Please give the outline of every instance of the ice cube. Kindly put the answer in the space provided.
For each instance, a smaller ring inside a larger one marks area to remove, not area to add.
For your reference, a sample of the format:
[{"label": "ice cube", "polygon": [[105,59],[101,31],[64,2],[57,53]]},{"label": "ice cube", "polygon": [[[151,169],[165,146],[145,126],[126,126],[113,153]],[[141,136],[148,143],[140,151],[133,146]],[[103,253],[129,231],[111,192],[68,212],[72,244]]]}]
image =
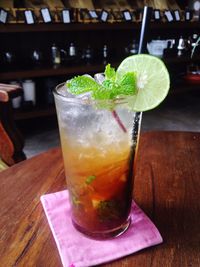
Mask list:
[{"label": "ice cube", "polygon": [[100,84],[102,84],[105,79],[105,75],[102,73],[98,73],[94,75],[94,77],[95,81],[96,81]]},{"label": "ice cube", "polygon": [[91,98],[91,92],[84,92],[86,93],[81,93],[83,94],[76,95],[76,98],[84,100],[90,100]]},{"label": "ice cube", "polygon": [[90,78],[94,80],[94,79],[91,75],[87,74],[82,75]]},{"label": "ice cube", "polygon": [[76,96],[72,94],[68,91],[67,84],[68,81],[67,80],[65,84],[64,82],[62,87],[61,85],[57,90],[58,94],[64,96],[64,97],[73,98]]}]

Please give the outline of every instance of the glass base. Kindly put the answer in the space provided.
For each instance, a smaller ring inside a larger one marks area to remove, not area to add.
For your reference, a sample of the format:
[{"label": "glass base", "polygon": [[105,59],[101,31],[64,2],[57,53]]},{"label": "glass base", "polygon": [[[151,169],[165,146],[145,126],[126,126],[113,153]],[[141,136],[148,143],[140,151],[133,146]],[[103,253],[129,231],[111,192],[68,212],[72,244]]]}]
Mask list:
[{"label": "glass base", "polygon": [[80,232],[86,236],[93,239],[100,240],[110,239],[121,235],[122,234],[128,229],[131,223],[131,217],[129,217],[125,223],[116,228],[115,228],[111,230],[96,232],[90,232],[86,230],[77,224],[73,221],[72,222],[75,228]]}]

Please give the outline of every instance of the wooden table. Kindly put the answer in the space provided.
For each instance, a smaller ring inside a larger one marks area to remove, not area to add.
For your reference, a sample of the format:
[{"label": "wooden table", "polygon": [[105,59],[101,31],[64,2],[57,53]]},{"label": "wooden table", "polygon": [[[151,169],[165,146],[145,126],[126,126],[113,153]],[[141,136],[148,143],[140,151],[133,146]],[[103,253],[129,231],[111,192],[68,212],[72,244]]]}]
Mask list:
[{"label": "wooden table", "polygon": [[[124,258],[101,266],[125,267],[129,266],[150,267],[148,266],[162,267],[195,267],[200,266],[200,133],[166,132],[150,132],[141,135],[138,157],[137,172],[134,189],[134,197],[142,209],[149,215],[160,231],[164,239],[164,244],[149,248]],[[57,148],[20,163],[0,173],[0,200],[1,204],[0,215],[0,266],[5,267],[15,266],[36,267],[60,267],[61,263],[58,252],[40,202],[40,196],[46,193],[54,192],[65,189],[65,181],[60,148]]]}]

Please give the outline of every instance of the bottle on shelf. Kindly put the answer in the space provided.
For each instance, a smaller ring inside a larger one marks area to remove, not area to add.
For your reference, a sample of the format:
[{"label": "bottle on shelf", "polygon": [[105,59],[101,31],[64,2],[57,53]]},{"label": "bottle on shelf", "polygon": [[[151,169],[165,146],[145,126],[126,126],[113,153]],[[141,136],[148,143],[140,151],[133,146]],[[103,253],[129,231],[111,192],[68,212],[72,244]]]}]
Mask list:
[{"label": "bottle on shelf", "polygon": [[82,55],[82,59],[84,63],[89,64],[93,63],[94,59],[94,55],[93,50],[89,44],[85,49],[83,49]]},{"label": "bottle on shelf", "polygon": [[103,47],[102,53],[103,63],[105,66],[108,62],[109,58],[109,50],[107,45],[105,44]]},{"label": "bottle on shelf", "polygon": [[6,71],[14,70],[17,64],[17,59],[15,53],[12,51],[6,50],[8,51],[3,52],[1,58],[2,62],[3,70],[8,70]]},{"label": "bottle on shelf", "polygon": [[38,66],[42,65],[43,61],[43,55],[41,51],[40,50],[36,50],[36,49],[32,51],[31,58],[33,66]]},{"label": "bottle on shelf", "polygon": [[28,107],[35,106],[36,104],[36,93],[35,82],[32,80],[24,80],[22,83],[23,93],[24,101],[23,105],[25,106],[23,107]]},{"label": "bottle on shelf", "polygon": [[178,50],[177,56],[179,57],[185,55],[187,55],[189,51],[190,45],[190,41],[188,39],[184,39],[181,35],[178,41],[177,51]]},{"label": "bottle on shelf", "polygon": [[56,45],[55,43],[54,43],[51,48],[51,61],[53,65],[54,67],[55,65],[55,67],[60,65],[61,63],[61,57],[60,50]]},{"label": "bottle on shelf", "polygon": [[71,42],[68,48],[67,55],[67,62],[73,65],[74,64],[76,64],[78,59],[78,50],[74,43],[72,42]]}]

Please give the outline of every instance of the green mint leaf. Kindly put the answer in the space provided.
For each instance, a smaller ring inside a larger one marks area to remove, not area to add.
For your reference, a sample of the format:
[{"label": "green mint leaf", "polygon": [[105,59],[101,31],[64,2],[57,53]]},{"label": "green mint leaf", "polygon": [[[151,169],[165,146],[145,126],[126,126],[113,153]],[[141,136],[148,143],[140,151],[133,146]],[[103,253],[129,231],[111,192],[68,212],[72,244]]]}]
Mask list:
[{"label": "green mint leaf", "polygon": [[95,80],[87,76],[83,76],[85,75],[81,76],[78,76],[72,79],[66,83],[66,85],[70,93],[77,95],[80,94],[87,92],[94,91],[98,90],[100,86]]},{"label": "green mint leaf", "polygon": [[120,96],[120,91],[121,89],[118,83],[115,82],[110,80],[105,80],[102,85],[104,86],[105,90],[109,91],[109,99],[113,99],[117,97],[119,94]]},{"label": "green mint leaf", "polygon": [[104,83],[103,81],[102,85],[107,94],[109,93],[109,95],[108,99],[112,99],[116,97],[117,96],[118,86],[114,81],[110,80],[104,80]]},{"label": "green mint leaf", "polygon": [[105,79],[108,80],[115,80],[116,74],[116,72],[114,68],[112,68],[110,64],[108,64],[105,69],[104,75],[105,73]]},{"label": "green mint leaf", "polygon": [[105,80],[102,85],[102,86],[99,90],[95,91],[92,93],[92,97],[96,100],[110,100],[115,98],[118,94],[118,85],[117,85],[111,81],[109,80]]},{"label": "green mint leaf", "polygon": [[124,75],[121,80],[117,82],[113,80],[107,79],[104,80],[102,84],[102,87],[98,90],[94,91],[92,95],[95,100],[109,100],[114,99],[119,96],[126,95],[132,95],[136,94],[137,90],[136,81],[136,77],[135,73],[131,72],[129,72]]},{"label": "green mint leaf", "polygon": [[123,75],[122,79],[119,81],[120,89],[118,90],[121,95],[135,95],[137,91],[136,74],[133,72],[128,72],[124,75]]},{"label": "green mint leaf", "polygon": [[92,92],[92,98],[95,100],[109,100],[110,98],[110,91],[109,91],[102,87],[102,88],[99,89],[99,90]]},{"label": "green mint leaf", "polygon": [[85,181],[86,184],[88,185],[92,183],[96,178],[96,176],[94,175],[90,175],[92,176],[88,176]]}]

